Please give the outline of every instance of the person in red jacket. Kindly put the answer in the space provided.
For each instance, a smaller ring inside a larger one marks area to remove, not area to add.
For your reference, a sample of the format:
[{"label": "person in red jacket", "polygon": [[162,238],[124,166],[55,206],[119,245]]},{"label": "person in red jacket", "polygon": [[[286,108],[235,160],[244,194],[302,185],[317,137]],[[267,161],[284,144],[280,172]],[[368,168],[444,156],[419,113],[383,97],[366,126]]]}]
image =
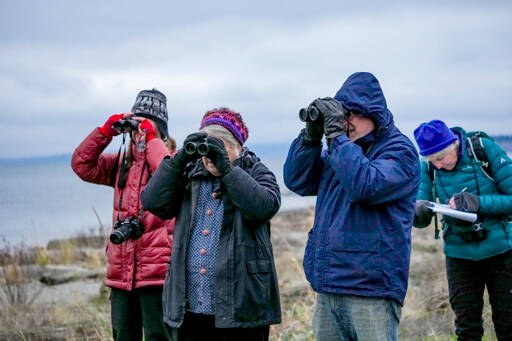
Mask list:
[{"label": "person in red jacket", "polygon": [[[72,157],[71,165],[75,173],[84,181],[114,187],[113,220],[114,224],[113,233],[106,246],[107,266],[105,284],[111,288],[111,312],[113,336],[115,340],[141,340],[144,333],[144,340],[170,340],[169,335],[162,317],[162,290],[172,249],[174,220],[163,220],[143,209],[139,197],[151,176],[155,172],[163,158],[174,153],[168,146],[175,146],[174,140],[169,137],[167,131],[167,122],[168,118],[165,95],[156,89],[139,91],[131,113],[112,115],[102,127],[95,128],[76,149]],[[124,131],[129,133],[130,140],[125,151],[117,154],[102,153],[114,137],[122,131],[121,124],[132,120],[132,125]]]}]

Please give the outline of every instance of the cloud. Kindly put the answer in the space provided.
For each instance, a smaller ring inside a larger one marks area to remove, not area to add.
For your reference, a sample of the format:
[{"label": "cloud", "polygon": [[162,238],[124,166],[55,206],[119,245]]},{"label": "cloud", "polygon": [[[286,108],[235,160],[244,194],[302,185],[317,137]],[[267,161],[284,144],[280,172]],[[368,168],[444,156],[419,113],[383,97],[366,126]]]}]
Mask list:
[{"label": "cloud", "polygon": [[[302,125],[297,118],[298,109],[317,97],[333,95],[347,77],[354,71],[371,71],[379,78],[398,126],[409,135],[420,122],[436,118],[444,119],[450,124],[463,126],[469,130],[481,129],[498,134],[507,134],[510,125],[504,125],[512,108],[512,81],[510,32],[512,28],[510,5],[506,2],[481,5],[477,2],[458,2],[447,4],[424,3],[376,2],[355,3],[333,2],[314,6],[294,2],[246,4],[226,2],[180,4],[150,3],[142,9],[136,2],[52,2],[52,6],[38,2],[28,3],[6,2],[1,3],[0,58],[2,67],[0,79],[0,118],[10,126],[10,136],[31,135],[30,143],[26,138],[9,140],[10,147],[0,153],[0,157],[9,157],[70,152],[92,127],[103,124],[110,113],[129,111],[139,89],[155,87],[167,94],[170,114],[170,131],[180,141],[197,127],[204,111],[224,104],[242,113],[251,131],[250,143],[286,142],[295,137]],[[60,140],[50,139],[43,129],[59,131]],[[35,151],[31,142],[44,139],[44,148]]]}]

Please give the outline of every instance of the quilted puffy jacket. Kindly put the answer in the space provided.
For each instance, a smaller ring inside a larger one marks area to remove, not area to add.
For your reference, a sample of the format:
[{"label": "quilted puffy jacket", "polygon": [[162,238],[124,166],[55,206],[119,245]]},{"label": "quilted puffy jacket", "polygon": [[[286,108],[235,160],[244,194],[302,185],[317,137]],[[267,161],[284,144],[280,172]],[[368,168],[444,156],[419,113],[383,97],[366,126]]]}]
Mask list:
[{"label": "quilted puffy jacket", "polygon": [[[147,211],[143,211],[142,220],[144,227],[144,232],[139,239],[130,239],[118,245],[112,243],[108,241],[106,250],[107,256],[107,270],[105,282],[107,286],[125,290],[154,285],[163,285],[172,249],[174,220],[163,220]],[[123,191],[117,187],[117,178],[114,188],[113,222],[130,217],[138,217],[140,209],[140,194],[164,157],[170,154],[162,140],[155,138],[148,142],[145,151],[139,153],[133,145],[132,149],[133,161],[128,174],[126,185]],[[109,185],[117,154],[102,153],[112,139],[104,135],[96,127],[77,148],[72,157],[71,165],[73,170],[82,180],[96,184]]]}]

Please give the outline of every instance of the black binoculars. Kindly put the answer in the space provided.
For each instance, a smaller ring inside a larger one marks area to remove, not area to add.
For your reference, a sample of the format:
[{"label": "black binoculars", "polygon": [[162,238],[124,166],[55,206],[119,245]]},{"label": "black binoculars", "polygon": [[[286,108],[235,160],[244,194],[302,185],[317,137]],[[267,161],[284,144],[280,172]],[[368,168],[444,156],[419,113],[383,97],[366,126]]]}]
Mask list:
[{"label": "black binoculars", "polygon": [[310,107],[300,109],[299,113],[299,117],[301,121],[306,122],[313,122],[319,119],[321,115],[319,111],[316,107],[312,106],[308,106]]},{"label": "black binoculars", "polygon": [[133,130],[137,130],[139,125],[141,122],[137,120],[129,119],[122,119],[113,123],[112,128],[121,133],[129,133]]},{"label": "black binoculars", "polygon": [[187,154],[190,155],[199,154],[200,156],[204,156],[208,153],[209,149],[208,143],[207,142],[205,138],[204,140],[196,142],[189,142],[184,145],[184,149]]}]

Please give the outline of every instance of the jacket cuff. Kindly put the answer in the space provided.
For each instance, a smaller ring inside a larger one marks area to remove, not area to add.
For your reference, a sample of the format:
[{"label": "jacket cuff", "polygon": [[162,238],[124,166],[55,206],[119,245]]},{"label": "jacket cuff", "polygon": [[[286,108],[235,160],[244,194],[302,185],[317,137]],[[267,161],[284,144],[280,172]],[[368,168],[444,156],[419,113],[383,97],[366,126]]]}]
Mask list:
[{"label": "jacket cuff", "polygon": [[341,145],[347,142],[350,142],[350,140],[346,135],[342,134],[330,140],[328,147],[329,152]]},{"label": "jacket cuff", "polygon": [[99,138],[101,138],[109,141],[110,142],[113,138],[113,137],[107,134],[106,134],[102,131],[102,127],[98,127],[96,128],[95,128],[91,134],[91,135],[93,134]]},{"label": "jacket cuff", "polygon": [[238,166],[235,166],[233,165],[230,171],[223,176],[222,179],[222,180],[226,186],[228,184],[230,183],[234,183],[232,182],[237,180],[236,179],[242,176],[239,172],[246,173],[243,169]]}]

